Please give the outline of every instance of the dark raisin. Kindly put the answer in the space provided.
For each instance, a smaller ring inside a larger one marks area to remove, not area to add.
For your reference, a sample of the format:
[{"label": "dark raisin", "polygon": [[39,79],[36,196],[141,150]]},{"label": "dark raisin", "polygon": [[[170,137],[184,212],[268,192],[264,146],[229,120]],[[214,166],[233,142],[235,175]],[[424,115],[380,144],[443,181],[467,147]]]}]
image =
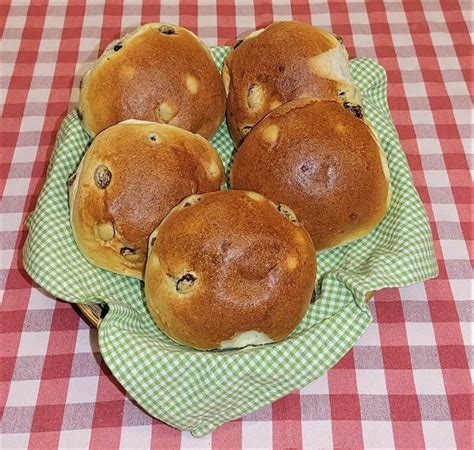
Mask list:
[{"label": "dark raisin", "polygon": [[127,256],[134,255],[135,255],[137,251],[135,249],[128,247],[122,247],[120,250],[120,254],[125,257]]},{"label": "dark raisin", "polygon": [[68,187],[72,186],[73,183],[76,177],[76,173],[74,173],[68,178],[67,183],[67,185]]},{"label": "dark raisin", "polygon": [[281,65],[278,66],[278,71],[281,73],[285,71],[285,67]]},{"label": "dark raisin", "polygon": [[174,28],[170,26],[166,25],[162,25],[164,26],[159,27],[159,31],[163,34],[168,35],[172,35],[176,34],[176,32]]},{"label": "dark raisin", "polygon": [[242,44],[243,40],[238,40],[233,46],[233,48],[234,50]]},{"label": "dark raisin", "polygon": [[104,165],[99,165],[96,169],[94,173],[94,180],[97,187],[101,189],[105,189],[110,183],[112,176],[112,175],[109,169]]},{"label": "dark raisin", "polygon": [[335,36],[338,41],[341,45],[344,45],[344,41],[342,37],[341,36],[336,34]]},{"label": "dark raisin", "polygon": [[83,79],[81,79],[79,83],[79,88],[82,89],[83,85]]},{"label": "dark raisin", "polygon": [[353,112],[358,118],[363,118],[363,108],[359,105],[358,105],[354,107]]},{"label": "dark raisin", "polygon": [[345,91],[343,90],[339,90],[338,93],[339,96],[344,97],[345,95]]},{"label": "dark raisin", "polygon": [[355,105],[349,102],[344,102],[343,104],[344,108],[345,108],[358,118],[363,118],[363,110],[362,106],[358,105]]},{"label": "dark raisin", "polygon": [[150,133],[148,136],[151,141],[156,142],[157,140],[157,135],[154,133]]},{"label": "dark raisin", "polygon": [[241,130],[241,132],[244,136],[248,134],[253,128],[253,126],[248,125],[241,127],[240,132]]},{"label": "dark raisin", "polygon": [[301,171],[301,172],[305,173],[306,172],[310,169],[310,166],[306,164],[303,164],[300,169]]},{"label": "dark raisin", "polygon": [[[185,200],[182,206],[182,208],[185,208],[196,204],[201,201],[201,197],[198,195],[189,195]],[[196,192],[197,188],[193,182],[192,191],[195,192]]]},{"label": "dark raisin", "polygon": [[82,122],[83,118],[83,114],[79,109],[75,110],[77,111],[77,115],[80,121],[81,120]]},{"label": "dark raisin", "polygon": [[176,283],[176,289],[178,293],[184,294],[190,291],[196,280],[196,277],[190,273],[185,273]]},{"label": "dark raisin", "polygon": [[115,52],[119,51],[123,46],[120,42],[116,44],[115,44],[113,48]]},{"label": "dark raisin", "polygon": [[153,246],[154,245],[156,241],[156,237],[153,237],[151,240],[150,245]]},{"label": "dark raisin", "polygon": [[277,210],[288,220],[293,223],[297,223],[298,222],[296,216],[286,205],[280,204],[277,206]]}]

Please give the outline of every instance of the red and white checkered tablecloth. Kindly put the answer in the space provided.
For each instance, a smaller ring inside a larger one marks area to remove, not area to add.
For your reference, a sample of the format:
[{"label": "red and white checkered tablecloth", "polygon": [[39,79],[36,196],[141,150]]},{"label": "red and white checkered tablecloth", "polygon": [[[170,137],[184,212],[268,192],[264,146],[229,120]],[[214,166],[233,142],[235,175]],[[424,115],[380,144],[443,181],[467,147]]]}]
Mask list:
[{"label": "red and white checkered tablecloth", "polygon": [[[352,0],[268,2],[258,0],[202,2],[113,1],[104,5],[102,1],[9,1],[0,0],[2,117],[0,190],[1,194],[0,278],[3,300],[1,315],[1,405],[3,417],[2,448],[118,448],[244,448],[410,447],[471,448],[471,414],[469,352],[472,348],[471,323],[471,187],[469,174],[471,127],[472,50],[469,31],[472,13],[470,2],[457,0],[357,1]],[[351,56],[373,57],[388,71],[389,103],[418,190],[425,205],[431,223],[440,270],[438,279],[401,289],[387,289],[377,293],[371,305],[375,320],[360,341],[330,372],[307,387],[237,421],[223,425],[211,435],[197,439],[152,419],[135,404],[109,373],[97,350],[97,333],[66,303],[58,302],[33,284],[22,268],[21,249],[26,235],[23,221],[34,206],[44,180],[56,132],[67,110],[77,102],[79,80],[109,41],[141,23],[152,21],[174,22],[193,30],[209,45],[230,43],[242,32],[282,19],[294,19],[329,28],[343,36]]]}]

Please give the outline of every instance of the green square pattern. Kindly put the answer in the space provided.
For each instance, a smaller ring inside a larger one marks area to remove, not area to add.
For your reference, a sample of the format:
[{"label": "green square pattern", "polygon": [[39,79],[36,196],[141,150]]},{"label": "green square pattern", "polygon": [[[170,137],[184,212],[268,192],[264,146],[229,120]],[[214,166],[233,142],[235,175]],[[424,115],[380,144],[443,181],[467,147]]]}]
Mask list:
[{"label": "green square pattern", "polygon": [[[73,173],[86,150],[89,139],[74,111],[65,118],[59,131],[45,184],[34,211],[27,220],[29,231],[24,250],[25,269],[38,284],[55,296],[73,303],[106,302],[110,309],[99,328],[99,345],[103,358],[114,375],[136,401],[154,417],[177,428],[190,431],[195,436],[202,436],[221,424],[256,410],[321,376],[351,348],[371,322],[371,315],[364,298],[368,291],[411,284],[436,276],[437,267],[430,230],[423,206],[414,188],[409,169],[388,109],[386,94],[387,79],[384,69],[371,59],[359,58],[350,61],[350,70],[363,95],[365,110],[377,133],[387,156],[392,182],[392,198],[390,210],[381,224],[365,238],[318,255],[318,298],[291,337],[280,343],[221,352],[200,352],[174,343],[156,328],[145,306],[142,281],[114,274],[90,265],[80,253],[73,239],[69,221],[67,178]],[[228,171],[234,150],[224,122],[211,142],[219,153]],[[211,50],[220,70],[229,47],[216,47]]]}]

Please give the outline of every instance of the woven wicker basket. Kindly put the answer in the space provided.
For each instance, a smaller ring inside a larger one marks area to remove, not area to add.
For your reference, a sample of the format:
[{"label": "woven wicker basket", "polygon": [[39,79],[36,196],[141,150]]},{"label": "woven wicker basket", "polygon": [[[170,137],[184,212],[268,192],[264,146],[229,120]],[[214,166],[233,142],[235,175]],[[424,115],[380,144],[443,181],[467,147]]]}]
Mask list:
[{"label": "woven wicker basket", "polygon": [[[104,318],[108,311],[107,305],[103,304],[93,304],[89,305],[85,304],[76,304],[79,310],[92,326],[98,328],[101,321]],[[366,300],[368,301],[374,296],[374,291],[366,293]]]}]

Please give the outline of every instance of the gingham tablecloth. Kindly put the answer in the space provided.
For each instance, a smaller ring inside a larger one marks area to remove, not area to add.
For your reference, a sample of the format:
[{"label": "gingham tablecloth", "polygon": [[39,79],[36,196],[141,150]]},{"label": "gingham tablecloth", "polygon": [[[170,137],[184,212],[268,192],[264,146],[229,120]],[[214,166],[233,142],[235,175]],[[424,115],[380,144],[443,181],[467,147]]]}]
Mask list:
[{"label": "gingham tablecloth", "polygon": [[[469,1],[383,1],[277,2],[248,1],[188,2],[144,2],[56,1],[50,3],[0,0],[2,124],[1,135],[0,278],[3,300],[1,315],[1,368],[2,448],[180,448],[255,448],[406,447],[469,448],[471,444],[471,420],[469,352],[472,348],[471,325],[471,187],[468,163],[470,146],[472,55],[469,33],[471,11]],[[22,224],[33,207],[44,182],[48,161],[59,123],[78,98],[78,84],[89,65],[109,41],[144,21],[176,22],[193,30],[209,45],[226,45],[241,33],[276,20],[297,19],[332,29],[344,37],[350,55],[373,57],[388,71],[389,103],[418,190],[425,205],[433,231],[440,272],[438,279],[401,289],[389,289],[378,292],[371,306],[375,321],[354,348],[329,373],[302,390],[289,395],[262,410],[220,427],[211,435],[197,439],[152,419],[135,405],[109,373],[97,350],[97,335],[69,304],[58,302],[33,285],[22,268],[21,249],[27,232]]]}]

